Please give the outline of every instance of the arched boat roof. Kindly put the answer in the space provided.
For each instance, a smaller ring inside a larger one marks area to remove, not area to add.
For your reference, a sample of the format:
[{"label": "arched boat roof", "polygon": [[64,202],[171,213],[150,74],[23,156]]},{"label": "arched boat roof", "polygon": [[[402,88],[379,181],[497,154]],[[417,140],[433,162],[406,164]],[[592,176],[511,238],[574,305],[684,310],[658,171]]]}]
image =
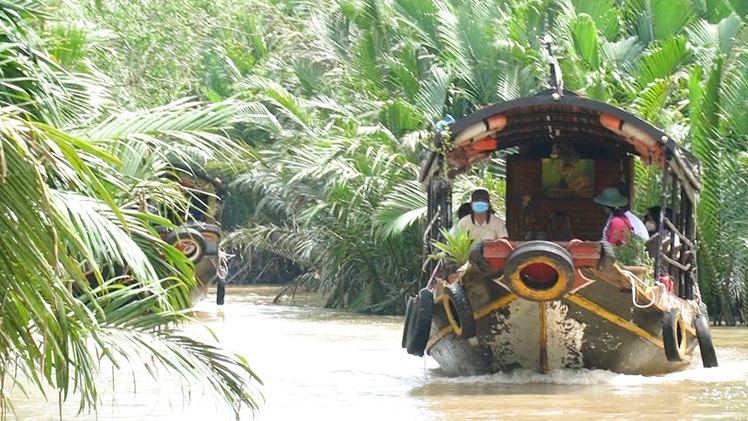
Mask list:
[{"label": "arched boat roof", "polygon": [[[657,165],[662,167],[667,163],[681,182],[688,184],[692,193],[697,196],[701,186],[701,170],[699,160],[660,129],[621,109],[605,103],[581,97],[572,92],[564,90],[562,95],[555,90],[549,90],[533,96],[491,105],[457,121],[450,126],[451,134],[445,158],[451,168],[451,174],[455,175],[465,171],[475,163],[488,159],[492,152],[518,146],[569,139],[576,144],[618,149],[639,156],[645,165]],[[427,179],[438,173],[435,166],[439,152],[433,151],[421,167],[420,182],[427,185]],[[438,128],[433,139],[436,150],[442,150],[443,131]]]}]

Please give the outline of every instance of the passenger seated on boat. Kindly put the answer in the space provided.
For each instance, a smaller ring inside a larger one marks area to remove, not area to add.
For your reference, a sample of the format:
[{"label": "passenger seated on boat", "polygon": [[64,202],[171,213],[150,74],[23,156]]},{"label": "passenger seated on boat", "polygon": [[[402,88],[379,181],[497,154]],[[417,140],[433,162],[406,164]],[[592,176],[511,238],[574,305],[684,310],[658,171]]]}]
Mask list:
[{"label": "passenger seated on boat", "polygon": [[597,203],[603,206],[605,212],[609,215],[604,227],[601,240],[606,241],[615,246],[626,244],[628,236],[633,235],[633,228],[631,223],[625,213],[625,207],[629,203],[628,199],[620,194],[616,188],[607,188],[599,195],[592,200]]},{"label": "passenger seated on boat", "polygon": [[[647,214],[644,215],[645,224],[650,234],[650,238],[645,245],[651,257],[654,257],[656,251],[658,235],[659,235],[659,226],[661,207],[659,206],[653,206],[648,209]],[[669,250],[672,231],[670,231],[668,227],[664,227],[664,236],[662,244],[663,246],[663,250],[667,253]],[[672,220],[672,210],[666,207],[664,215],[668,220]],[[676,249],[681,245],[679,237],[676,235],[673,242]]]},{"label": "passenger seated on boat", "polygon": [[624,209],[624,216],[628,219],[632,226],[633,235],[641,239],[646,240],[650,238],[648,231],[645,225],[635,214],[631,212],[627,205]]},{"label": "passenger seated on boat", "polygon": [[457,225],[458,228],[468,233],[470,237],[478,241],[485,240],[494,240],[508,236],[504,220],[498,217],[493,211],[490,204],[490,197],[488,191],[482,189],[478,189],[473,192],[471,196],[471,209],[469,214],[460,219]]},{"label": "passenger seated on boat", "polygon": [[571,241],[574,237],[571,229],[569,220],[564,212],[558,211],[551,215],[548,220],[548,230],[546,234],[546,240],[551,241]]}]

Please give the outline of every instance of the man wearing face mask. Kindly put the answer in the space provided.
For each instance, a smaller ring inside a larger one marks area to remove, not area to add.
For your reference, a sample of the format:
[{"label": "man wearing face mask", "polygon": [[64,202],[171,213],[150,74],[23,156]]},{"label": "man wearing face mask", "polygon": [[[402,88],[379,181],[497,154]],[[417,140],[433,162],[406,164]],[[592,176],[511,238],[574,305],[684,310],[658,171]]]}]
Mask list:
[{"label": "man wearing face mask", "polygon": [[473,192],[471,196],[471,213],[460,219],[457,225],[458,228],[468,233],[470,237],[476,240],[494,240],[508,236],[504,221],[492,212],[490,205],[490,199],[488,191],[480,189]]}]

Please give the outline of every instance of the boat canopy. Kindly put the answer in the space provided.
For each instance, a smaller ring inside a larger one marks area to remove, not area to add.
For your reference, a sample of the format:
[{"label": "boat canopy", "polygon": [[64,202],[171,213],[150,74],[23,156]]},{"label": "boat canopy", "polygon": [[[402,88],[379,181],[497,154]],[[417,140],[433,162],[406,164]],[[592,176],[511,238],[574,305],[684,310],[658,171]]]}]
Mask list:
[{"label": "boat canopy", "polygon": [[621,109],[605,103],[581,97],[567,90],[559,91],[552,89],[533,96],[495,104],[482,109],[448,126],[450,135],[443,127],[437,128],[433,140],[433,148],[422,164],[419,178],[423,189],[427,190],[430,179],[443,173],[439,168],[446,164],[450,178],[466,171],[473,165],[489,158],[493,152],[515,147],[547,145],[561,141],[571,141],[577,148],[614,149],[638,156],[645,165],[657,165],[672,171],[693,201],[696,202],[701,186],[701,169],[699,161],[690,153],[660,129]]}]

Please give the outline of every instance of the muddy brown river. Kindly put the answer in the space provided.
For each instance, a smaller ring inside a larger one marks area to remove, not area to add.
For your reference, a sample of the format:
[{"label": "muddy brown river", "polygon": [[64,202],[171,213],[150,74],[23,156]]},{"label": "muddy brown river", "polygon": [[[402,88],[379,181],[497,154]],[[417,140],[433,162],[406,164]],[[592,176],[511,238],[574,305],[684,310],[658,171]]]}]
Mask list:
[{"label": "muddy brown river", "polygon": [[[686,371],[655,377],[621,375],[603,371],[557,371],[544,375],[528,371],[473,377],[451,378],[441,375],[434,360],[411,357],[400,347],[402,317],[373,317],[320,309],[301,299],[294,305],[270,305],[274,289],[266,287],[230,288],[224,307],[213,305],[214,295],[197,305],[198,318],[213,329],[224,345],[244,354],[266,385],[259,387],[265,398],[258,413],[242,412],[239,419],[264,421],[289,420],[533,420],[620,420],[643,419],[676,420],[707,419],[748,420],[748,328],[714,328],[713,333],[720,363],[717,369],[702,369],[698,360]],[[165,375],[156,382],[148,379],[143,370],[135,368],[142,378],[135,385],[129,372],[113,380],[111,372],[101,374],[111,389],[106,391],[98,414],[77,414],[77,401],[62,405],[63,420],[237,420],[232,411],[219,406],[199,388],[193,388],[183,399],[182,384]],[[37,396],[28,400],[13,392],[17,420],[59,420],[58,405],[54,399],[45,404]],[[197,324],[186,329],[202,331]]]}]

